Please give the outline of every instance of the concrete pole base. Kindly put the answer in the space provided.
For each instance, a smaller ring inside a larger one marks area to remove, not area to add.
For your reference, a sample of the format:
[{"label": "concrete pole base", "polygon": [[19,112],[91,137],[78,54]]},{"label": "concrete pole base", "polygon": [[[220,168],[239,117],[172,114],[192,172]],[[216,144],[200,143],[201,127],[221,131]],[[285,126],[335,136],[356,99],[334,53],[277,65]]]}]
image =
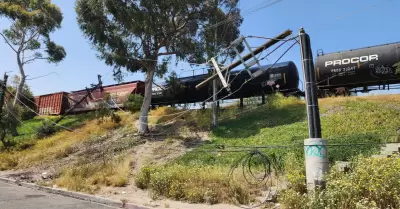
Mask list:
[{"label": "concrete pole base", "polygon": [[317,187],[321,188],[325,188],[326,183],[325,176],[329,171],[329,164],[327,148],[327,141],[323,139],[319,138],[312,138],[304,140],[304,149],[305,155],[307,187],[310,191]]}]

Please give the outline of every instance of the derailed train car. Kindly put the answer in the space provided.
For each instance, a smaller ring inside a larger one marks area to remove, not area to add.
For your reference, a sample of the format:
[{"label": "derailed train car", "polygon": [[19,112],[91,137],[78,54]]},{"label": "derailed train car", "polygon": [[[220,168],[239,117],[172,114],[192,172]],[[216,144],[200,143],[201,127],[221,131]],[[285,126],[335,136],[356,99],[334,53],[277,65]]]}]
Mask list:
[{"label": "derailed train car", "polygon": [[[296,65],[290,61],[274,64],[276,65],[265,65],[261,67],[267,72],[254,79],[250,80],[250,76],[246,70],[232,70],[227,79],[230,84],[231,94],[225,90],[223,90],[218,94],[218,98],[230,99],[243,98],[264,94],[269,94],[278,91],[289,93],[298,91],[299,79],[298,71]],[[196,89],[195,86],[205,80],[210,74],[203,74],[201,75],[179,78],[177,81],[178,85],[174,87],[165,83],[153,86],[152,97],[152,105],[164,105],[202,102],[208,100],[210,101],[210,97],[212,94],[212,88],[211,81],[209,86],[200,89]],[[261,69],[255,67],[248,70],[253,73]]]},{"label": "derailed train car", "polygon": [[400,61],[400,42],[393,43],[368,47],[358,49],[325,54],[316,57],[316,75],[318,88],[323,89],[331,89],[339,87],[352,88],[400,83],[400,72],[393,66]]},{"label": "derailed train car", "polygon": [[[74,108],[70,113],[75,113],[91,111],[96,109],[99,103],[103,102],[107,102],[110,107],[117,108],[122,108],[124,102],[128,97],[129,95],[134,94],[139,94],[144,95],[144,82],[140,81],[131,81],[133,82],[128,82],[114,85],[104,86],[102,90],[98,89],[94,90],[88,97]],[[88,92],[85,90],[78,91],[74,91],[68,95],[69,101],[69,108],[73,107],[76,103],[86,96]],[[104,99],[108,95],[110,100],[106,101]]]},{"label": "derailed train car", "polygon": [[[41,115],[61,115],[70,109],[69,113],[72,114],[91,111],[96,110],[99,103],[106,101],[111,108],[123,108],[123,104],[130,94],[144,94],[144,82],[140,81],[133,81],[129,82],[114,85],[104,86],[102,90],[97,89],[90,93],[90,95],[80,103],[73,109],[71,109],[76,104],[88,94],[87,90],[74,91],[70,93],[64,92],[50,94],[38,96],[35,97],[36,112]],[[104,99],[107,94],[109,96],[109,100],[105,101]]]}]

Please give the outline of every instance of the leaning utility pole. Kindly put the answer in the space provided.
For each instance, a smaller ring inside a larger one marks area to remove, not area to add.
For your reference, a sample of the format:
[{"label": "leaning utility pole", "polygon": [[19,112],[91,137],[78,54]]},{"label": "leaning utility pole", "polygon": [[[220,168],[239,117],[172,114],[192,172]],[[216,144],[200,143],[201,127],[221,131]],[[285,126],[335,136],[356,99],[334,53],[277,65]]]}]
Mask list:
[{"label": "leaning utility pole", "polygon": [[91,93],[98,88],[100,88],[101,92],[103,90],[101,78],[101,75],[98,75],[98,84],[96,85],[92,84],[92,88],[88,89],[86,87],[87,94],[83,97],[77,102],[75,103],[73,107],[69,108],[59,119],[54,122],[55,125],[59,123],[62,120],[73,110],[88,97],[91,97]]},{"label": "leaning utility pole", "polygon": [[[199,89],[203,87],[210,81],[217,78],[219,75],[228,72],[242,64],[246,61],[252,58],[255,58],[255,55],[257,55],[266,50],[280,41],[285,38],[291,35],[293,31],[289,30],[287,30],[272,39],[271,39],[250,53],[247,54],[240,59],[228,66],[220,70],[220,74],[218,73],[215,73],[197,85],[196,84],[196,89]],[[241,43],[244,39],[244,37],[241,37],[233,42],[232,44],[239,43]],[[257,64],[252,61],[251,60],[252,64]]]},{"label": "leaning utility pole", "polygon": [[4,105],[6,91],[7,85],[8,76],[5,72],[3,81],[0,81],[1,88],[0,93],[0,120],[3,118],[1,118],[2,116],[2,109]]},{"label": "leaning utility pole", "polygon": [[[217,97],[217,81],[218,80],[214,79],[212,84],[213,92],[213,101],[212,105],[213,115],[213,127],[217,127],[218,125],[218,116]],[[214,57],[218,56],[217,55],[217,28],[219,27],[215,27],[214,38]],[[215,13],[216,13],[217,13],[218,7],[218,0],[215,0]],[[215,68],[214,67],[213,73],[216,74],[217,72]],[[216,18],[215,24],[217,24],[217,20]],[[216,14],[214,15],[216,16],[218,14]]]},{"label": "leaning utility pole", "polygon": [[321,138],[321,128],[317,94],[317,89],[315,71],[309,35],[305,33],[304,29],[301,27],[299,35],[301,50],[302,65],[304,74],[305,86],[305,97],[307,108],[309,135],[309,139],[304,140],[304,146],[306,166],[306,171],[307,185],[309,189],[314,189],[316,186],[324,188],[326,183],[324,177],[328,170],[329,169],[327,149],[327,141]]}]

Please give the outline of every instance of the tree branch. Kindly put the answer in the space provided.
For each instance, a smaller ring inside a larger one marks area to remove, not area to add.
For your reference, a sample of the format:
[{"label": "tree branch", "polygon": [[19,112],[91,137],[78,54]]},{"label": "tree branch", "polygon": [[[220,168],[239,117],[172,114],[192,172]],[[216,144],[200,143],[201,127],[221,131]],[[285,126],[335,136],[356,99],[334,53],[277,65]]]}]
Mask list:
[{"label": "tree branch", "polygon": [[164,56],[169,55],[173,55],[179,53],[176,51],[172,51],[174,52],[164,52],[158,53],[158,56]]},{"label": "tree branch", "polygon": [[17,51],[11,44],[4,35],[5,34],[0,33],[0,34],[3,38],[5,41],[13,51],[17,53]]},{"label": "tree branch", "polygon": [[23,65],[28,64],[31,62],[35,60],[47,60],[50,58],[48,57],[43,57],[45,58],[37,57],[35,58],[34,58],[27,60],[22,63]]},{"label": "tree branch", "polygon": [[21,40],[20,46],[17,53],[21,53],[19,52],[23,51],[24,47],[24,44],[26,36],[26,30],[23,30],[23,34]]},{"label": "tree branch", "polygon": [[23,42],[23,45],[26,44],[35,38],[39,33],[37,30],[35,33],[33,33],[31,37],[27,40]]}]

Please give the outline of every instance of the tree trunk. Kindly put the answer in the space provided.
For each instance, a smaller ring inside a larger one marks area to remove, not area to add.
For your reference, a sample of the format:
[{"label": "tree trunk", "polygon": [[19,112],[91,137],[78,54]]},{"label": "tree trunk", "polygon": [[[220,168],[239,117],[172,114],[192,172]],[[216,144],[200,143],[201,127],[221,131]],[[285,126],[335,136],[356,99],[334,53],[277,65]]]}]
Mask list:
[{"label": "tree trunk", "polygon": [[[17,116],[18,115],[17,111],[14,111],[14,110],[18,110],[15,108],[19,101],[21,97],[19,96],[22,94],[24,85],[25,85],[25,80],[26,78],[23,67],[23,64],[21,60],[20,55],[21,54],[17,53],[17,61],[19,68],[21,76],[20,77],[20,81],[17,87],[17,88],[13,104],[13,110],[13,114]],[[11,126],[11,133],[14,137],[19,135],[17,130],[17,126],[16,125],[12,125],[14,126]]]},{"label": "tree trunk", "polygon": [[145,91],[144,98],[140,113],[139,124],[139,133],[141,134],[145,134],[149,133],[148,122],[148,113],[150,108],[152,96],[152,86],[154,74],[155,73],[156,63],[149,66],[147,73],[146,71],[145,87]]},{"label": "tree trunk", "polygon": [[20,77],[20,81],[18,85],[14,100],[13,105],[14,108],[18,102],[19,99],[20,101],[20,95],[22,94],[24,85],[25,85],[25,81],[26,77],[24,71],[22,62],[20,56],[19,52],[17,55],[17,61],[21,76]]}]

